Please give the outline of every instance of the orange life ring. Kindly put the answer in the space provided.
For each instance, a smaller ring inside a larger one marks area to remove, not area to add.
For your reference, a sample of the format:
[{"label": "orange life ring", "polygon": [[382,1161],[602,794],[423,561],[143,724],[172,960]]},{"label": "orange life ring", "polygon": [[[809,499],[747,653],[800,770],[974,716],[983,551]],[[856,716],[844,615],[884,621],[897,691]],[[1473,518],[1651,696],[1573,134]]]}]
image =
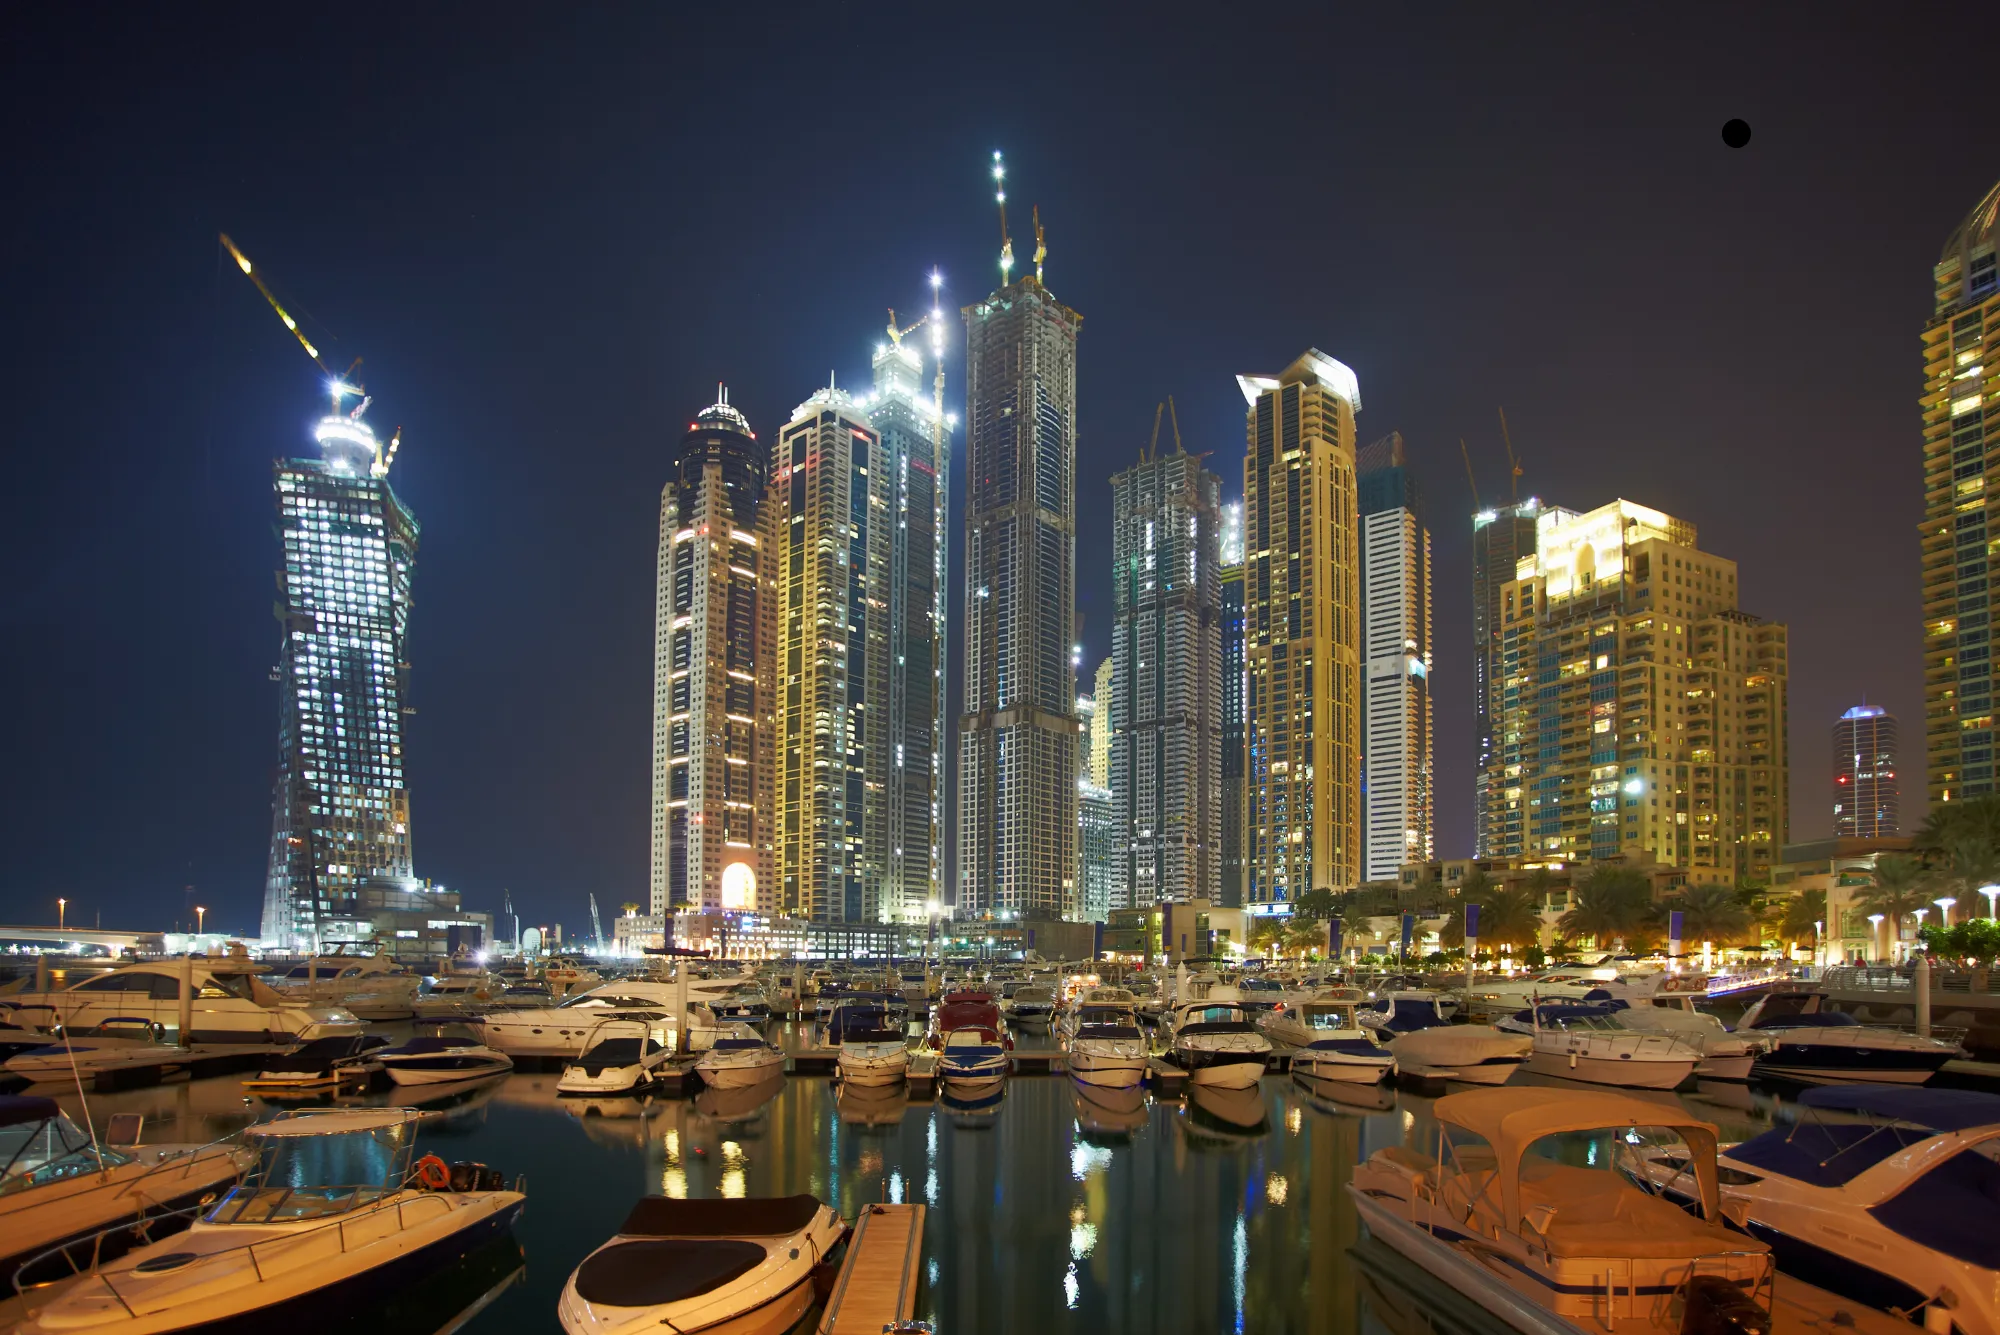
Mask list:
[{"label": "orange life ring", "polygon": [[434,1155],[425,1155],[416,1165],[416,1172],[419,1179],[426,1188],[436,1191],[442,1191],[449,1187],[451,1179],[450,1169],[442,1159]]}]

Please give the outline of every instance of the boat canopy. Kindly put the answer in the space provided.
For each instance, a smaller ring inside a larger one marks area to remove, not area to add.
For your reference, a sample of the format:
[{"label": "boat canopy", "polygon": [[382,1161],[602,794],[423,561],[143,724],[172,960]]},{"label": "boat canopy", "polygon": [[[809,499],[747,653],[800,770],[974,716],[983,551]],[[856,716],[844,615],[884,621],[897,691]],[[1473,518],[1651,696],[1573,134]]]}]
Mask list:
[{"label": "boat canopy", "polygon": [[416,1109],[388,1107],[373,1108],[301,1109],[266,1122],[251,1125],[243,1131],[248,1136],[271,1138],[334,1135],[390,1128],[417,1121],[421,1115]]},{"label": "boat canopy", "polygon": [[1813,1087],[1802,1092],[1798,1101],[1804,1107],[1861,1113],[1924,1127],[1935,1133],[1955,1132],[2000,1122],[2000,1095],[1970,1090],[1857,1084],[1846,1086]]},{"label": "boat canopy", "polygon": [[1433,1114],[1440,1123],[1468,1131],[1484,1140],[1493,1150],[1504,1219],[1511,1222],[1523,1219],[1521,1196],[1522,1161],[1536,1141],[1561,1133],[1645,1127],[1671,1129],[1688,1144],[1699,1188],[1703,1219],[1716,1219],[1720,1194],[1715,1157],[1718,1128],[1678,1109],[1611,1092],[1531,1087],[1499,1087],[1446,1095],[1434,1105]]},{"label": "boat canopy", "polygon": [[0,1127],[45,1121],[60,1115],[59,1107],[53,1099],[33,1096],[0,1095]]}]

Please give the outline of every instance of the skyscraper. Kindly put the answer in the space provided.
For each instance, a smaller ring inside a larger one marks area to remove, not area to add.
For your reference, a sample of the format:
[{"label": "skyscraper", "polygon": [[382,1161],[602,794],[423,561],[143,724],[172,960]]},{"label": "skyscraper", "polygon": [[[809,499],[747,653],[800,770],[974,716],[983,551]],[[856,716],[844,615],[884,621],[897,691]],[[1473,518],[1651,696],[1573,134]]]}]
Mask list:
[{"label": "skyscraper", "polygon": [[962,916],[1004,912],[1043,917],[1075,916],[1076,736],[1073,659],[1076,348],[1082,317],[1050,295],[1037,274],[1009,282],[1011,242],[1003,249],[1002,287],[962,312],[968,325],[965,676],[960,742],[957,903]]},{"label": "skyscraper", "polygon": [[1874,838],[1899,833],[1899,785],[1896,772],[1897,720],[1880,706],[1861,705],[1849,709],[1836,721],[1833,731],[1834,770],[1833,781],[1834,836]]},{"label": "skyscraper", "polygon": [[1407,465],[1401,433],[1394,433],[1357,451],[1363,678],[1363,773],[1365,848],[1363,874],[1367,881],[1393,881],[1404,862],[1430,862],[1434,847],[1430,538],[1417,484]]},{"label": "skyscraper", "polygon": [[1223,907],[1242,907],[1245,881],[1245,830],[1246,720],[1243,515],[1240,501],[1224,505],[1220,549],[1219,596],[1221,612],[1222,711],[1221,816],[1222,881],[1219,900]]},{"label": "skyscraper", "polygon": [[778,537],[773,581],[778,611],[777,862],[779,913],[824,922],[876,922],[897,914],[902,906],[883,896],[888,854],[890,748],[888,594],[894,487],[882,436],[851,395],[830,385],[801,404],[780,433],[769,496]]},{"label": "skyscraper", "polygon": [[1091,734],[1089,769],[1092,782],[1100,787],[1109,789],[1111,785],[1111,717],[1117,690],[1115,655],[1106,655],[1095,670],[1092,700],[1094,716]]},{"label": "skyscraper", "polygon": [[1934,314],[1922,333],[1925,384],[1920,404],[1924,445],[1925,513],[1921,531],[1928,795],[1933,804],[1994,792],[1994,672],[1992,611],[2000,580],[1993,577],[1992,553],[2000,540],[2000,521],[1989,523],[1989,508],[2000,499],[2000,452],[2000,408],[1985,381],[2000,383],[2000,267],[1996,267],[1996,242],[2000,242],[2000,184],[1995,185],[1951,234],[1934,269]]},{"label": "skyscraper", "polygon": [[934,369],[930,395],[922,393],[922,353],[891,325],[889,342],[877,347],[867,413],[878,430],[893,497],[888,530],[888,693],[885,744],[891,758],[887,772],[887,849],[879,911],[886,921],[925,922],[928,902],[943,898],[944,709],[947,535],[949,500],[949,422],[943,410],[943,314],[935,308],[927,318]]},{"label": "skyscraper", "polygon": [[1499,667],[1505,644],[1500,591],[1514,577],[1518,559],[1534,554],[1537,520],[1543,507],[1532,497],[1502,507],[1480,511],[1473,517],[1473,651],[1470,662],[1475,699],[1475,857],[1495,857],[1489,831],[1509,827],[1509,817],[1500,813],[1512,810],[1512,825],[1518,825],[1519,809],[1495,805],[1503,801],[1492,792],[1489,783],[1500,748],[1495,733],[1504,703]]},{"label": "skyscraper", "polygon": [[775,607],[771,595],[771,552],[778,533],[766,500],[768,454],[719,386],[718,401],[700,412],[679,441],[662,491],[656,567],[650,910],[656,916],[678,911],[773,910],[772,812]]},{"label": "skyscraper", "polygon": [[1245,652],[1247,679],[1246,908],[1284,908],[1312,888],[1349,889],[1361,881],[1360,690],[1354,417],[1359,408],[1358,384],[1352,370],[1312,348],[1278,376],[1239,376],[1247,404],[1248,453],[1245,462]]},{"label": "skyscraper", "polygon": [[1762,884],[1788,832],[1787,627],[1739,611],[1735,563],[1698,549],[1694,525],[1621,499],[1584,514],[1546,508],[1539,517],[1536,552],[1500,590],[1504,648],[1498,670],[1502,698],[1487,839],[1494,856],[1574,862],[1642,852],[1688,871],[1692,884]]},{"label": "skyscraper", "polygon": [[279,664],[282,704],[271,841],[261,935],[297,953],[311,953],[332,942],[363,940],[373,928],[357,901],[364,882],[412,879],[410,811],[401,732],[407,686],[406,642],[419,526],[387,481],[389,457],[361,416],[367,405],[342,413],[343,384],[336,389],[332,412],[314,428],[321,458],[276,461],[274,489],[284,554],[274,611],[282,627]]}]

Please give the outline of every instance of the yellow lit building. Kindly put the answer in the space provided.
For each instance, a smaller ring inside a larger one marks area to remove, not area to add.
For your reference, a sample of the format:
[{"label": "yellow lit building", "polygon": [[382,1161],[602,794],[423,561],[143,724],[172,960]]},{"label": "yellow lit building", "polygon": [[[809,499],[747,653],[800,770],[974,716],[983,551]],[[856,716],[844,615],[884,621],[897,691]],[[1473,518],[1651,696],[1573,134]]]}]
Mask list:
[{"label": "yellow lit building", "polygon": [[1243,520],[1246,761],[1244,906],[1255,911],[1280,910],[1311,889],[1349,889],[1361,881],[1360,690],[1355,444],[1358,385],[1353,371],[1317,350],[1309,350],[1278,376],[1239,376],[1248,407]]},{"label": "yellow lit building", "polygon": [[1535,552],[1519,560],[1515,579],[1502,585],[1497,732],[1484,841],[1494,856],[1580,861],[1643,855],[1687,871],[1690,884],[1767,883],[1773,857],[1788,835],[1787,627],[1739,611],[1735,563],[1698,550],[1694,525],[1622,499],[1584,514],[1550,507],[1538,518]]},{"label": "yellow lit building", "polygon": [[1990,572],[2000,531],[1987,517],[2000,467],[1988,453],[2000,447],[2000,266],[1996,266],[1996,241],[2000,241],[2000,185],[1995,185],[1951,236],[1935,269],[1935,313],[1922,334],[1926,384],[1921,402],[1924,441],[1925,513],[1921,531],[1928,795],[1933,804],[1994,792],[1994,660],[1991,654],[1991,597],[1997,583]]}]

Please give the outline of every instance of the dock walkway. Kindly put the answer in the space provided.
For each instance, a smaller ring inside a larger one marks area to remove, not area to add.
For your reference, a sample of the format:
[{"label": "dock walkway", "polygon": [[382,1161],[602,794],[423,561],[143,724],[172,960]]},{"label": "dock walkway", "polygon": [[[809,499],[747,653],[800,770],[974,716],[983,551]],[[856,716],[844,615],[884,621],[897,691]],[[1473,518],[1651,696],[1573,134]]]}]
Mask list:
[{"label": "dock walkway", "polygon": [[848,1250],[818,1328],[819,1335],[875,1335],[914,1320],[926,1209],[922,1204],[880,1204],[866,1207],[847,1244]]}]

